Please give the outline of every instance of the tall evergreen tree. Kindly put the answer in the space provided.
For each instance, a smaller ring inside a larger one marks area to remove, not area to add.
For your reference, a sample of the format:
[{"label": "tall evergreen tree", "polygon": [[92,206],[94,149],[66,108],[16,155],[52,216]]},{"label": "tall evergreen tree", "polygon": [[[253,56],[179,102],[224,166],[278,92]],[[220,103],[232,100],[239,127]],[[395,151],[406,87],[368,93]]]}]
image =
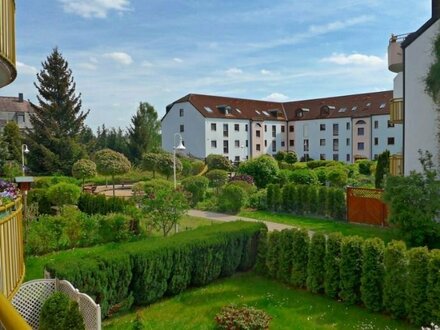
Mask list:
[{"label": "tall evergreen tree", "polygon": [[9,121],[5,126],[3,132],[3,139],[7,146],[9,154],[8,160],[13,160],[21,163],[21,151],[22,137],[18,125],[13,121]]},{"label": "tall evergreen tree", "polygon": [[36,96],[40,105],[34,107],[35,114],[30,117],[33,130],[27,130],[27,142],[31,151],[28,156],[30,167],[35,171],[41,173],[57,173],[70,174],[73,163],[82,158],[85,152],[83,147],[79,142],[79,138],[84,126],[84,121],[90,111],[81,112],[81,94],[77,95],[75,91],[76,85],[67,62],[56,47],[42,64],[43,69],[37,75],[38,83],[33,83],[40,94]]},{"label": "tall evergreen tree", "polygon": [[143,154],[149,152],[157,150],[160,145],[160,122],[158,119],[158,115],[153,106],[146,102],[141,102],[135,115],[131,119],[131,127],[128,128],[128,133],[130,154],[132,161],[138,164],[141,162]]}]

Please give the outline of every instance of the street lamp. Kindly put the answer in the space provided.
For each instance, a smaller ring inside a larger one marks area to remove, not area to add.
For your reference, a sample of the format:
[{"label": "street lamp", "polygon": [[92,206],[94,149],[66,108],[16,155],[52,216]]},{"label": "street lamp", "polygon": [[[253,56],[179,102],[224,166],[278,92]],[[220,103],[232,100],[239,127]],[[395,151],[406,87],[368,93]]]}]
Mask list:
[{"label": "street lamp", "polygon": [[[174,186],[175,190],[177,186],[176,171],[176,150],[180,150],[178,151],[184,150],[186,149],[184,145],[183,144],[183,139],[181,135],[182,134],[176,133],[174,134],[173,147],[173,166],[174,182]],[[176,147],[176,139],[177,135],[179,138],[179,143]]]},{"label": "street lamp", "polygon": [[26,144],[22,144],[21,148],[22,156],[22,175],[25,176],[25,160],[24,155],[26,152],[26,154],[30,152],[30,150],[29,150],[27,145]]}]

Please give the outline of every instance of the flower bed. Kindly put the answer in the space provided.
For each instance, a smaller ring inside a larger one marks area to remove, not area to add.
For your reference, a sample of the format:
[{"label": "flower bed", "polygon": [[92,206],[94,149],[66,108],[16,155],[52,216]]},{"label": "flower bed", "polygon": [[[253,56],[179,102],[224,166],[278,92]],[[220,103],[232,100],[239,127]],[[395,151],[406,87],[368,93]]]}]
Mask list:
[{"label": "flower bed", "polygon": [[7,182],[3,180],[0,180],[0,209],[1,209],[7,205],[10,204],[15,201],[19,194],[19,190],[18,189],[14,184]]}]

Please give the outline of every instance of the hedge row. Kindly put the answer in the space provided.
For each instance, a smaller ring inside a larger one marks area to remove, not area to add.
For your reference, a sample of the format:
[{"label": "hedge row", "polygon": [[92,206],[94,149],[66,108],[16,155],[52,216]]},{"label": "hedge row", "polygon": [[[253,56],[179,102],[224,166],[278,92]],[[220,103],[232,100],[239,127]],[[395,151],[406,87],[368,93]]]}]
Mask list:
[{"label": "hedge row", "polygon": [[311,239],[306,231],[297,229],[292,229],[270,233],[265,241],[260,242],[256,268],[256,271],[269,277],[300,288],[306,287],[309,291],[316,293],[324,293],[331,298],[341,300],[348,304],[362,304],[369,310],[375,312],[385,312],[395,318],[405,318],[416,325],[440,324],[440,250],[429,251],[426,247],[407,250],[405,244],[399,241],[392,241],[386,246],[379,238],[363,239],[357,236],[343,236],[337,232],[326,237],[316,232]]},{"label": "hedge row", "polygon": [[53,261],[46,265],[46,269],[54,276],[68,280],[78,288],[92,297],[101,305],[102,316],[105,317],[121,308],[128,307],[132,305],[144,305],[153,303],[165,295],[174,295],[179,293],[190,286],[199,286],[204,285],[220,277],[230,276],[238,270],[247,270],[253,267],[255,263],[260,233],[265,231],[265,224],[238,221],[219,225],[200,228],[189,232],[180,233],[169,238],[154,239],[122,244],[80,258],[73,255],[59,261]]},{"label": "hedge row", "polygon": [[78,204],[78,208],[83,212],[90,214],[98,214],[119,213],[124,211],[125,207],[129,205],[133,205],[133,201],[119,197],[106,197],[105,195],[99,194],[95,195],[87,193],[82,193],[79,199]]},{"label": "hedge row", "polygon": [[281,188],[279,184],[271,184],[267,186],[267,206],[268,210],[289,212],[299,214],[310,214],[339,219],[345,219],[346,215],[346,204],[344,191],[341,189],[322,186],[304,185],[289,184],[285,185]]}]

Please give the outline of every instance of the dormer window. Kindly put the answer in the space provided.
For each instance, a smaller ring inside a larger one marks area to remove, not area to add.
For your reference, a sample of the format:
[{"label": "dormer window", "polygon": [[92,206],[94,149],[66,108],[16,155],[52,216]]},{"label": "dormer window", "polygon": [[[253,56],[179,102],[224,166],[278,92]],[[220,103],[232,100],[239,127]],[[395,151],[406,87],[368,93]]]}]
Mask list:
[{"label": "dormer window", "polygon": [[295,113],[296,117],[298,118],[302,118],[304,116],[304,112],[308,112],[311,110],[307,108],[300,108],[296,110]]},{"label": "dormer window", "polygon": [[269,110],[269,111],[272,116],[277,118],[282,116],[282,112],[278,109],[271,109],[273,110]]},{"label": "dormer window", "polygon": [[231,107],[227,105],[218,105],[217,108],[218,109],[224,114],[227,115],[231,114]]},{"label": "dormer window", "polygon": [[335,108],[335,106],[327,105],[323,105],[320,109],[320,115],[323,116],[328,116],[330,114],[330,110],[334,110]]}]

